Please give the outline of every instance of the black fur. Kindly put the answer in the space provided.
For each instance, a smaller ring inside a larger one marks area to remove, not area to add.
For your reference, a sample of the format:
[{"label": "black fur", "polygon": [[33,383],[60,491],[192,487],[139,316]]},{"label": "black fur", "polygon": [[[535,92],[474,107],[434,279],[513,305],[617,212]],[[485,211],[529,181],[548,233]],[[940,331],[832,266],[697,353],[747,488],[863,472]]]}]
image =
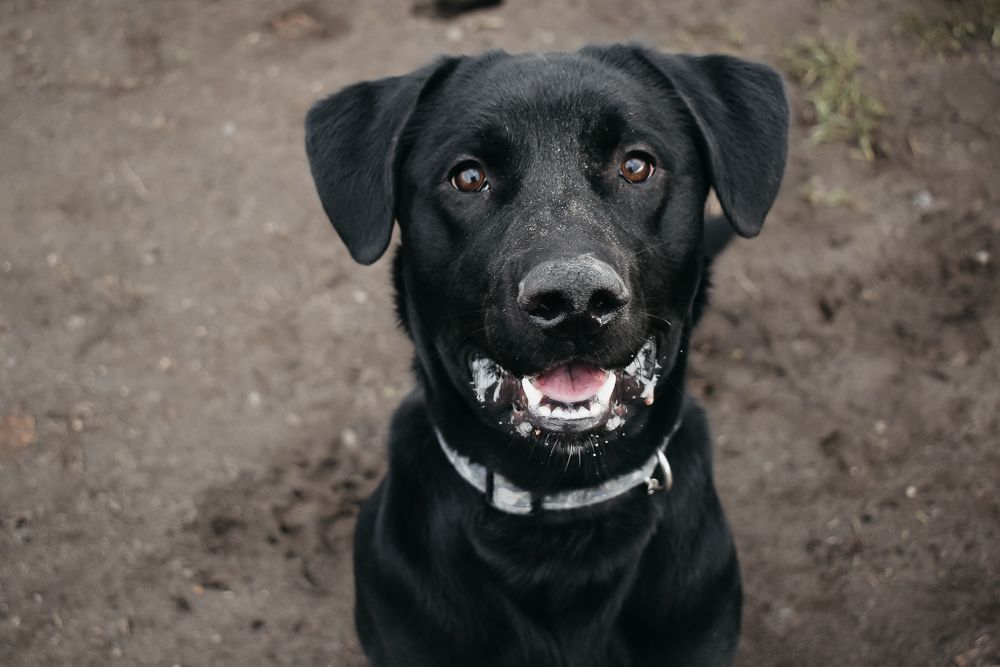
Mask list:
[{"label": "black fur", "polygon": [[[395,218],[403,237],[394,268],[400,318],[416,349],[417,388],[397,410],[391,426],[389,472],[360,515],[355,539],[356,617],[360,638],[372,665],[699,666],[730,664],[739,635],[740,585],[735,549],[714,489],[708,432],[703,413],[683,392],[689,335],[706,302],[708,257],[722,250],[731,234],[702,215],[707,192],[714,187],[731,226],[743,236],[756,236],[777,193],[784,167],[788,114],[780,77],[766,67],[724,56],[667,56],[636,46],[589,47],[575,54],[509,55],[498,51],[474,58],[447,58],[409,75],[356,85],[318,103],[307,116],[306,148],[323,207],[357,262],[372,263],[386,250]],[[469,361],[484,354],[516,375],[533,375],[570,359],[604,368],[622,368],[648,338],[656,339],[662,371],[652,407],[639,409],[591,455],[572,458],[572,435],[557,437],[555,445],[512,435],[487,417],[470,389]],[[531,268],[546,260],[590,255],[615,269],[632,296],[615,318],[594,336],[556,337],[535,325],[516,303],[519,282]],[[681,427],[667,450],[676,481],[670,493],[647,496],[642,489],[586,509],[513,516],[494,509],[454,471],[434,439],[435,426],[455,450],[537,494],[590,486],[643,465],[681,415]],[[449,183],[454,167],[472,158],[482,165],[491,187],[478,193],[460,192]],[[617,165],[634,149],[652,155],[656,168],[648,182],[631,185],[620,176]]]}]

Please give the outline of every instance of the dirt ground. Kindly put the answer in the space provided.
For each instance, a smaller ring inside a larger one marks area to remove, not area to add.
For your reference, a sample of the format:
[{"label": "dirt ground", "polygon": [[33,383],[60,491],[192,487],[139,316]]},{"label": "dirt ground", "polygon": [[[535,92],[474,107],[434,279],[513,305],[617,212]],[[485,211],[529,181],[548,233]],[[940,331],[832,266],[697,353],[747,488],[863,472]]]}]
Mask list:
[{"label": "dirt ground", "polygon": [[0,4],[0,663],[7,665],[363,665],[352,628],[351,534],[356,506],[382,471],[386,417],[410,385],[410,346],[394,325],[385,260],[371,269],[353,265],[320,211],[302,151],[302,118],[311,101],[352,81],[408,71],[442,52],[570,50],[590,42],[637,40],[669,50],[733,52],[780,65],[796,38],[856,39],[861,84],[885,105],[874,162],[859,158],[850,141],[813,144],[806,87],[789,79],[796,117],[786,184],[760,239],[732,247],[718,265],[713,308],[697,334],[691,389],[709,409],[715,431],[718,484],[739,544],[746,590],[741,667],[932,665],[972,667],[1000,664],[1000,119],[1000,51],[980,29],[940,48],[913,20],[982,7],[985,3],[836,0],[506,1],[503,6],[445,21],[411,15],[408,0],[297,3],[293,0],[88,0],[6,0]]}]

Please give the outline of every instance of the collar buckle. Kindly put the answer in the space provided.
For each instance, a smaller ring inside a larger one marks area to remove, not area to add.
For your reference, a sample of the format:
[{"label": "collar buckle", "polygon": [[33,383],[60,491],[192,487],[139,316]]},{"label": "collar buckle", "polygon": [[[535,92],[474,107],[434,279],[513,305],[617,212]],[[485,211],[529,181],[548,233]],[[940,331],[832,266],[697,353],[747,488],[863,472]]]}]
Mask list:
[{"label": "collar buckle", "polygon": [[654,467],[652,473],[644,480],[647,486],[647,495],[652,495],[659,491],[668,491],[672,488],[673,480],[672,471],[663,448],[659,448],[656,453],[657,467],[662,470],[663,482],[655,477],[656,468]]}]

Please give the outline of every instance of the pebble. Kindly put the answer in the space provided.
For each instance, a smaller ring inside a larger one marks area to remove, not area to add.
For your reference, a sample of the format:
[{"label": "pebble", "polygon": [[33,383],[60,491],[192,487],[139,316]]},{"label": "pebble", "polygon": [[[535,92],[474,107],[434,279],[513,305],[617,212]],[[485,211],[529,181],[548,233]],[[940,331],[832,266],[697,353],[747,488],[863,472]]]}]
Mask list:
[{"label": "pebble", "polygon": [[921,190],[913,195],[912,202],[916,208],[922,211],[928,211],[933,207],[935,200],[932,194],[927,190]]},{"label": "pebble", "polygon": [[358,435],[352,428],[344,428],[340,434],[340,442],[342,446],[347,449],[356,449],[358,446]]}]

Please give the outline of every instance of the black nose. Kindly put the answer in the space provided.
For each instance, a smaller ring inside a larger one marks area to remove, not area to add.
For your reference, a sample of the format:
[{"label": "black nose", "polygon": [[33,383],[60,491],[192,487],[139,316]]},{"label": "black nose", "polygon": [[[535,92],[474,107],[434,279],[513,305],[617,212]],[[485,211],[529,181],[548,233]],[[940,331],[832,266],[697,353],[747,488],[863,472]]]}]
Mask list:
[{"label": "black nose", "polygon": [[530,270],[519,285],[518,304],[531,321],[551,335],[559,337],[571,337],[596,333],[615,318],[630,300],[630,294],[623,280],[610,265],[589,255],[584,255],[568,260],[553,260],[540,263]]}]

